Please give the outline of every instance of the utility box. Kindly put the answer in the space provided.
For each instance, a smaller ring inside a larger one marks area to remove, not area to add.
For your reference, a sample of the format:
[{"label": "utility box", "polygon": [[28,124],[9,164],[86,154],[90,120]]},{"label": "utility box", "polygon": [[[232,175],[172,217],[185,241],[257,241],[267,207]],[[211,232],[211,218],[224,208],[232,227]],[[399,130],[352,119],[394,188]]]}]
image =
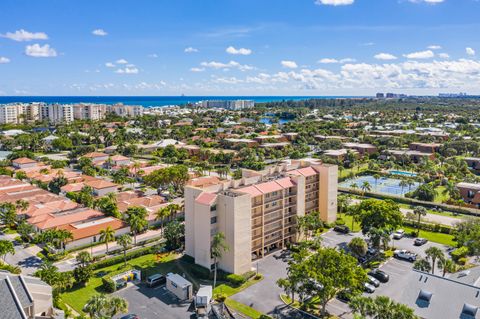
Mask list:
[{"label": "utility box", "polygon": [[207,318],[210,311],[210,303],[212,298],[213,292],[212,286],[201,286],[196,295],[194,299],[194,304],[197,318]]},{"label": "utility box", "polygon": [[167,290],[174,294],[179,300],[183,301],[192,299],[193,295],[193,287],[191,283],[180,275],[172,273],[168,273],[166,277],[166,286]]}]

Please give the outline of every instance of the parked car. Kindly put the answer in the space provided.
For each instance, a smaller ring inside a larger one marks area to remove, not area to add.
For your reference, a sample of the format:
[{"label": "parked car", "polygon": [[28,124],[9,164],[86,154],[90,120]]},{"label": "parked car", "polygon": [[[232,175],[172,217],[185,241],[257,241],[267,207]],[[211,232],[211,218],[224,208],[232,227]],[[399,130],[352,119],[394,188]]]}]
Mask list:
[{"label": "parked car", "polygon": [[427,239],[423,238],[416,238],[414,241],[414,245],[417,246],[421,246],[427,243],[428,241]]},{"label": "parked car", "polygon": [[402,229],[398,229],[400,230],[395,231],[393,235],[393,239],[399,240],[400,239],[404,237],[405,233],[406,232]]},{"label": "parked car", "polygon": [[351,291],[349,289],[345,289],[338,293],[336,297],[337,297],[337,299],[345,303],[349,303],[351,301],[352,295]]},{"label": "parked car", "polygon": [[154,287],[166,283],[166,277],[163,275],[159,274],[155,274],[150,276],[149,276],[146,281],[148,287]]},{"label": "parked car", "polygon": [[416,261],[417,257],[417,254],[414,253],[407,250],[395,250],[394,253],[394,257],[398,259],[401,259],[406,260],[412,262]]},{"label": "parked car", "polygon": [[364,283],[364,289],[367,293],[371,293],[375,292],[375,287],[372,285],[368,283]]},{"label": "parked car", "polygon": [[345,234],[348,234],[350,231],[349,227],[345,225],[338,225],[334,227],[334,231]]},{"label": "parked car", "polygon": [[135,314],[130,314],[120,317],[120,319],[140,319],[140,317]]},{"label": "parked car", "polygon": [[383,271],[379,269],[373,269],[369,271],[368,274],[369,275],[379,280],[380,282],[385,283],[389,281],[389,275]]},{"label": "parked car", "polygon": [[378,254],[379,252],[378,250],[372,247],[368,247],[367,252],[368,255],[370,255],[374,256]]},{"label": "parked car", "polygon": [[380,281],[377,279],[371,276],[367,276],[368,280],[368,283],[374,286],[375,287],[379,287],[380,285]]},{"label": "parked car", "polygon": [[119,290],[127,286],[127,281],[123,280],[124,279],[120,279],[115,282],[116,288],[116,290]]}]

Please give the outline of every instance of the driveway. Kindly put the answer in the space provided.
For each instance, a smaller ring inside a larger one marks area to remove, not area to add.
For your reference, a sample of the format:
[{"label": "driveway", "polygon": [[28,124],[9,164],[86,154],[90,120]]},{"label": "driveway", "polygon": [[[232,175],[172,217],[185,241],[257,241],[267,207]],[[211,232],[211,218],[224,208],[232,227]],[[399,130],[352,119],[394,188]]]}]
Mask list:
[{"label": "driveway", "polygon": [[[179,319],[194,318],[195,316],[190,302],[184,303],[179,303],[175,296],[166,290],[165,285],[153,288],[148,288],[143,283],[136,285],[130,284],[125,288],[113,293],[116,295],[124,298],[128,301],[129,307],[129,313],[138,315],[141,319],[156,319],[160,318]],[[114,317],[117,318],[123,317],[123,315]]]},{"label": "driveway", "polygon": [[16,244],[13,239],[19,235],[15,233],[13,234],[5,234],[0,231],[0,239],[5,240],[12,241],[14,244],[15,255],[8,254],[6,258],[6,262],[10,264],[19,266],[22,270],[22,274],[30,275],[34,273],[38,269],[42,263],[42,260],[35,255],[42,250],[38,246],[34,245],[26,248],[21,244]]}]

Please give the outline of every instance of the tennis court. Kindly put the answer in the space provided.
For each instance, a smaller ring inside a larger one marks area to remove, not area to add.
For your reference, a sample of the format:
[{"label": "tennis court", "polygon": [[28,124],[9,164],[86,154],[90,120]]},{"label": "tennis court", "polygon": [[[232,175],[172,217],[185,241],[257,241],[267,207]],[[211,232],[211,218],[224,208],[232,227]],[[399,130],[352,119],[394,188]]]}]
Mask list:
[{"label": "tennis court", "polygon": [[380,178],[376,180],[373,176],[369,175],[364,176],[360,176],[352,179],[349,179],[339,184],[340,187],[349,188],[354,188],[352,187],[355,183],[357,185],[356,189],[362,189],[362,185],[367,181],[370,185],[371,189],[368,191],[376,193],[381,193],[399,196],[403,196],[404,194],[416,189],[421,185],[417,182],[413,182],[412,184],[405,186],[399,186],[402,180],[393,178],[385,177]]}]

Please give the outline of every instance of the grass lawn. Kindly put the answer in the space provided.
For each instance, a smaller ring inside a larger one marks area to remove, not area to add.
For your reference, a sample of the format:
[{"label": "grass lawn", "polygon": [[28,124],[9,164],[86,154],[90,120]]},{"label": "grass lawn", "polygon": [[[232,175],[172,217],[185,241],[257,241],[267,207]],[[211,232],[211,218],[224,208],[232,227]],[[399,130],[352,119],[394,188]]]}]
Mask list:
[{"label": "grass lawn", "polygon": [[[446,234],[420,230],[419,237],[425,238],[430,241],[433,242],[449,246],[456,247],[456,242],[452,239],[455,239],[453,235]],[[405,226],[401,227],[407,232],[417,231],[416,230],[416,229],[411,227]]]},{"label": "grass lawn", "polygon": [[365,163],[358,166],[357,166],[347,169],[339,170],[338,179],[339,177],[339,179],[348,177],[352,172],[355,174],[357,174],[369,168],[367,163]]},{"label": "grass lawn", "polygon": [[450,195],[442,193],[445,191],[445,186],[439,186],[435,188],[436,194],[435,199],[434,197],[434,202],[441,203],[449,199],[449,196]]},{"label": "grass lawn", "polygon": [[357,232],[361,231],[360,224],[357,222],[354,223],[354,226],[352,230],[352,216],[347,215],[345,214],[341,214],[341,217],[340,217],[340,213],[337,218],[341,218],[346,223],[344,224],[349,227],[351,231],[356,232]]}]

